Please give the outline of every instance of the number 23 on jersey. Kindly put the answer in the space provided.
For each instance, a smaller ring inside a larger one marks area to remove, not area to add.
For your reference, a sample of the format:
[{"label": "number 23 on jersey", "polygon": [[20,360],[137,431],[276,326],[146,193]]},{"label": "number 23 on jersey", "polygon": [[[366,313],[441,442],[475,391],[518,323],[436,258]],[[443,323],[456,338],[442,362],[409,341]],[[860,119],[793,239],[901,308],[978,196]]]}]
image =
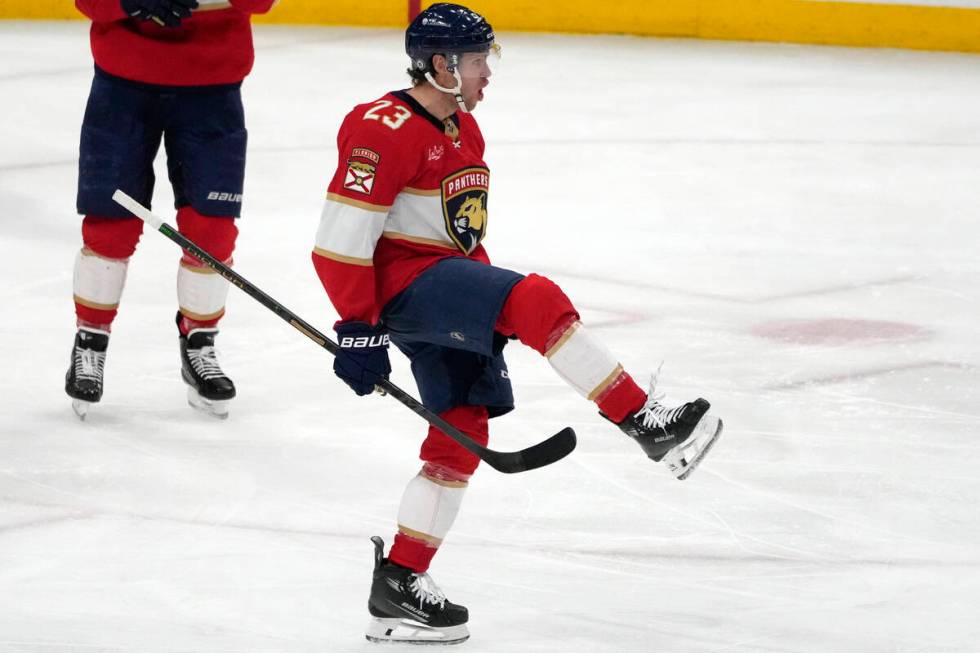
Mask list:
[{"label": "number 23 on jersey", "polygon": [[375,102],[373,107],[366,111],[363,118],[366,120],[372,120],[379,121],[393,130],[399,129],[412,115],[411,111],[400,105],[394,106],[393,110],[388,111],[393,106],[393,102],[386,100],[380,100]]}]

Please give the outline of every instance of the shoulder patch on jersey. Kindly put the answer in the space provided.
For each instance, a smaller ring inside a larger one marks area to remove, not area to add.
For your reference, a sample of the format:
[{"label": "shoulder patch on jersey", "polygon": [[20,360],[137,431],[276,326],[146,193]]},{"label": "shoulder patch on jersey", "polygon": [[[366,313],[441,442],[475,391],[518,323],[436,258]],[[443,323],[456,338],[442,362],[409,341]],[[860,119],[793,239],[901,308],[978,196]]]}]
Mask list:
[{"label": "shoulder patch on jersey", "polygon": [[372,191],[378,165],[380,161],[380,154],[368,148],[358,146],[353,148],[347,162],[348,167],[344,182],[343,189],[370,195]]},{"label": "shoulder patch on jersey", "polygon": [[362,147],[353,147],[351,155],[352,158],[358,157],[366,159],[377,165],[380,161],[380,155],[376,152],[368,148]]},{"label": "shoulder patch on jersey", "polygon": [[474,251],[485,235],[487,223],[487,201],[489,186],[489,170],[484,167],[469,167],[455,172],[444,178],[441,184],[441,196],[446,228],[449,236],[462,252],[468,255]]}]

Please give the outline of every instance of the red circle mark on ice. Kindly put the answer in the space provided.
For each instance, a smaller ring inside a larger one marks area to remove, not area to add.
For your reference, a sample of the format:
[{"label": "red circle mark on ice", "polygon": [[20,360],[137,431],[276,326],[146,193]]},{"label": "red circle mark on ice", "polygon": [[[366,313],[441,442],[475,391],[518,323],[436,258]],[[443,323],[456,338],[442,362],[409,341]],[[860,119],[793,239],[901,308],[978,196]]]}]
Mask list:
[{"label": "red circle mark on ice", "polygon": [[753,335],[772,340],[789,343],[835,345],[862,342],[887,342],[906,341],[922,339],[928,335],[928,330],[916,325],[897,322],[836,318],[831,319],[780,321],[769,322],[754,326],[750,330]]}]

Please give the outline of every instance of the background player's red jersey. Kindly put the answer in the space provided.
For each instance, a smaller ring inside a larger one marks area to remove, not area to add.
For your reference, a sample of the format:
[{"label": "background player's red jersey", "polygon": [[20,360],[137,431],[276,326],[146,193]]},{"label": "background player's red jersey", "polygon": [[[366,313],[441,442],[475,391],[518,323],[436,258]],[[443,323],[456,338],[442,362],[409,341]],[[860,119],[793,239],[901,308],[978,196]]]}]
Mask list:
[{"label": "background player's red jersey", "polygon": [[433,263],[450,256],[465,256],[489,263],[481,241],[486,232],[489,172],[483,159],[485,142],[473,116],[457,113],[442,122],[433,116],[405,91],[397,91],[356,107],[345,117],[338,135],[338,167],[329,185],[313,256],[315,268],[342,321],[357,320],[375,323],[383,306]]},{"label": "background player's red jersey", "polygon": [[96,65],[103,70],[118,77],[151,84],[171,86],[189,86],[227,84],[242,81],[252,68],[254,58],[250,14],[267,12],[278,0],[199,0],[200,7],[177,28],[163,27],[151,21],[127,17],[118,0],[75,0],[76,7],[93,21],[90,34],[92,50]]}]

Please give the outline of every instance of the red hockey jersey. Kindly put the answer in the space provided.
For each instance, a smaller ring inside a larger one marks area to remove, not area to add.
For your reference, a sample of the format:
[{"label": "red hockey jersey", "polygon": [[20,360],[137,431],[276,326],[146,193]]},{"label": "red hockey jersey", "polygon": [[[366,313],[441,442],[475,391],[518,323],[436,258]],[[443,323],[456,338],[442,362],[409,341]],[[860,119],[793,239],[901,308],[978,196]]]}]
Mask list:
[{"label": "red hockey jersey", "polygon": [[465,256],[490,263],[481,242],[486,232],[489,171],[483,159],[485,144],[474,117],[460,112],[440,122],[405,91],[394,91],[375,101],[357,106],[345,117],[337,137],[339,165],[329,185],[312,258],[319,278],[343,321],[358,320],[376,324],[382,307],[432,264],[448,256]]},{"label": "red hockey jersey", "polygon": [[154,22],[129,18],[122,9],[119,0],[75,0],[76,7],[93,21],[90,32],[91,46],[96,66],[113,75],[138,82],[170,86],[192,86],[236,83],[242,81],[252,68],[254,57],[250,14],[267,12],[278,0],[199,0],[199,8],[177,28],[162,27]]}]

